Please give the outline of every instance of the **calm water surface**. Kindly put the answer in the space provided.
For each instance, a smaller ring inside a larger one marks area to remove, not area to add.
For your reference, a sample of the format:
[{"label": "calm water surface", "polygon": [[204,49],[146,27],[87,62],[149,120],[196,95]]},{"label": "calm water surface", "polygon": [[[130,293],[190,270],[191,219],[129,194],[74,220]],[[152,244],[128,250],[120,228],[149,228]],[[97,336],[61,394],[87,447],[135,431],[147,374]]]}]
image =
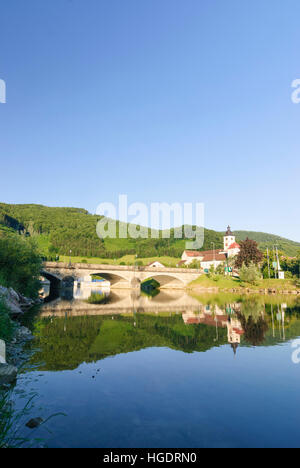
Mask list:
[{"label": "calm water surface", "polygon": [[75,291],[75,298],[68,300],[68,294],[45,305],[33,325],[35,339],[30,345],[34,352],[30,362],[18,379],[13,396],[16,408],[21,410],[31,395],[35,395],[25,422],[32,417],[47,417],[62,412],[34,431],[21,426],[22,436],[40,438],[45,442],[34,442],[33,446],[66,447],[253,447],[300,446],[299,426],[300,420],[300,365],[292,362],[292,342],[300,336],[300,303],[287,298],[216,296],[192,297],[183,292],[165,291],[152,298],[134,292],[122,291],[110,293],[107,305],[90,305],[83,300],[88,296],[87,291]]}]

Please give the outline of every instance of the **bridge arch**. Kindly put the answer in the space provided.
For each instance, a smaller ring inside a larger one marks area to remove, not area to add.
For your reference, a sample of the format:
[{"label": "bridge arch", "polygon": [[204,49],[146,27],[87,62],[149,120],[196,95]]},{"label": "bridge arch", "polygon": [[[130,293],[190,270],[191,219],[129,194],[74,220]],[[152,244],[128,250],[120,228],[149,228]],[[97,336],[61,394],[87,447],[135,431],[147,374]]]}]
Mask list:
[{"label": "bridge arch", "polygon": [[126,283],[126,285],[130,284],[129,279],[124,276],[121,275],[99,270],[101,271],[97,271],[90,273],[90,276],[99,276],[104,279],[110,282],[110,286],[112,287],[120,283]]},{"label": "bridge arch", "polygon": [[172,274],[173,273],[166,274],[162,273],[152,274],[148,273],[150,274],[142,280],[145,281],[151,279],[153,279],[157,281],[160,285],[160,287],[164,287],[168,286],[169,287],[173,287],[177,288],[184,287],[186,284],[181,277],[178,278],[177,276]]},{"label": "bridge arch", "polygon": [[62,278],[54,273],[51,272],[51,273],[45,270],[40,271],[40,275],[50,281],[50,284],[56,287],[62,286],[61,285]]}]

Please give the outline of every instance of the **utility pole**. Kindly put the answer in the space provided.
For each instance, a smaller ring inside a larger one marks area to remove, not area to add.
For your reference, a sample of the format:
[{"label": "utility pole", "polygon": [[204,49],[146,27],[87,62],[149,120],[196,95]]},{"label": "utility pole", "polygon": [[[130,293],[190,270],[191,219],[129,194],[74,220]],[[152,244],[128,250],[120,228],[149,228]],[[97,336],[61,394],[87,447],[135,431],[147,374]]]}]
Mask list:
[{"label": "utility pole", "polygon": [[269,250],[267,247],[267,255],[268,269],[268,274],[270,280],[270,267],[269,254]]},{"label": "utility pole", "polygon": [[276,266],[274,266],[275,262],[276,264],[275,259],[275,249],[273,244],[273,266],[275,275],[275,280],[277,276],[276,275]]},{"label": "utility pole", "polygon": [[213,242],[210,243],[213,245],[213,255],[214,269],[215,271],[215,243]]},{"label": "utility pole", "polygon": [[281,271],[279,259],[278,250],[278,245],[276,245],[276,253],[277,263],[277,267],[278,279],[280,275],[279,276],[279,271]]}]

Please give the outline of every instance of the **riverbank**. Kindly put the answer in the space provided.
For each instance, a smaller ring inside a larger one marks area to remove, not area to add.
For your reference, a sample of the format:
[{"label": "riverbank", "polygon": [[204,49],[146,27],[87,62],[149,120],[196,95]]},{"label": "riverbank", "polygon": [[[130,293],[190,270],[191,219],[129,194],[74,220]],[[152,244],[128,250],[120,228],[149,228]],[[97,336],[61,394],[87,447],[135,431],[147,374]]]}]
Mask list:
[{"label": "riverbank", "polygon": [[0,285],[0,375],[0,388],[10,386],[16,380],[17,374],[28,357],[23,353],[23,349],[26,343],[33,338],[32,334],[28,328],[22,325],[20,321],[28,311],[32,309],[33,307],[42,303],[40,299],[33,300],[18,293],[12,288],[6,288]]},{"label": "riverbank", "polygon": [[224,292],[242,294],[266,294],[264,295],[272,294],[300,296],[300,287],[297,283],[297,280],[264,279],[259,280],[256,284],[252,284],[244,282],[237,278],[229,277],[225,277],[217,274],[215,277],[211,278],[206,275],[203,275],[190,283],[187,289],[191,291],[206,292]]}]

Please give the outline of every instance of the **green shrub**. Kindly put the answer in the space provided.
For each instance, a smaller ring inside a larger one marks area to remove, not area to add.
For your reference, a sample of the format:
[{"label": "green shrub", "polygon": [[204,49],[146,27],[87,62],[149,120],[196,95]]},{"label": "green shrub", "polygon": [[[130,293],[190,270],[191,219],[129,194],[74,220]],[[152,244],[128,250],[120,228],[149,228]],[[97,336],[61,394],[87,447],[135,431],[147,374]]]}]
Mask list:
[{"label": "green shrub", "polygon": [[289,271],[285,271],[285,279],[293,279],[294,278],[293,274]]},{"label": "green shrub", "polygon": [[37,297],[40,286],[39,278],[41,267],[41,260],[37,246],[31,239],[27,239],[18,235],[11,235],[7,236],[0,236],[0,284],[7,287],[12,287],[20,293],[30,297]]},{"label": "green shrub", "polygon": [[201,264],[200,261],[194,260],[188,265],[189,268],[194,269],[199,269],[201,268]]},{"label": "green shrub", "polygon": [[9,315],[8,309],[1,298],[0,299],[0,339],[4,340],[5,341],[10,341],[12,337],[14,332],[15,326]]},{"label": "green shrub", "polygon": [[225,271],[225,267],[224,269],[225,265],[223,264],[219,264],[216,269],[216,273],[219,275],[223,275],[224,277]]},{"label": "green shrub", "polygon": [[240,270],[239,274],[241,281],[249,283],[254,285],[258,283],[261,278],[261,273],[259,269],[254,263],[250,263],[247,267],[244,263]]}]

